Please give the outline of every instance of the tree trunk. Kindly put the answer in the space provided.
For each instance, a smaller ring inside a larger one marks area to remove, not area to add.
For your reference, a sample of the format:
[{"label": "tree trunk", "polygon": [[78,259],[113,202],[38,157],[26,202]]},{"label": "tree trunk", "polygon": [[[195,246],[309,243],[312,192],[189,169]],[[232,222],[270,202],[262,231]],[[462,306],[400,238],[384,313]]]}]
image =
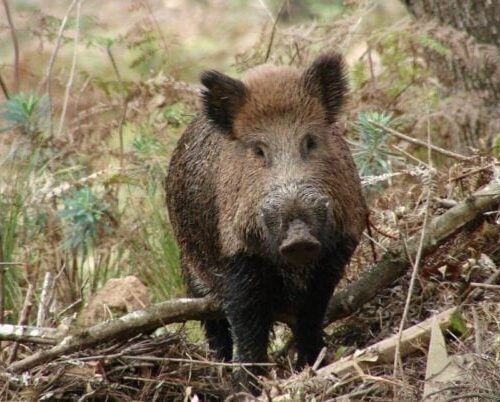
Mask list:
[{"label": "tree trunk", "polygon": [[[461,96],[464,101],[464,114],[470,114],[463,119],[464,130],[468,132],[463,139],[464,145],[478,147],[491,144],[492,136],[500,133],[500,114],[499,110],[500,94],[500,3],[496,0],[401,0],[416,19],[417,24],[435,23],[429,31],[430,35],[449,51],[443,52],[428,49],[424,57],[441,82],[448,90],[450,95]],[[479,137],[486,138],[488,142],[480,144]]]}]

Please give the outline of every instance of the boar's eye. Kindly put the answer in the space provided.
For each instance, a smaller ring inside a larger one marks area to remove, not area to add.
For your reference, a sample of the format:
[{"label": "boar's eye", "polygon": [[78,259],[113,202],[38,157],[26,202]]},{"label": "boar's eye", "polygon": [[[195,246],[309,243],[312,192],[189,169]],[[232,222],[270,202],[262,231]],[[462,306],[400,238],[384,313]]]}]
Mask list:
[{"label": "boar's eye", "polygon": [[251,148],[254,155],[259,159],[265,162],[266,165],[269,164],[268,152],[267,147],[263,144],[259,142],[251,145]]},{"label": "boar's eye", "polygon": [[258,145],[255,145],[253,149],[254,152],[256,156],[260,157],[258,158],[264,158],[265,160],[265,152],[262,146]]},{"label": "boar's eye", "polygon": [[303,139],[301,145],[301,153],[304,158],[308,158],[310,154],[313,150],[317,148],[318,144],[317,143],[317,139],[312,135],[311,134],[307,134]]}]

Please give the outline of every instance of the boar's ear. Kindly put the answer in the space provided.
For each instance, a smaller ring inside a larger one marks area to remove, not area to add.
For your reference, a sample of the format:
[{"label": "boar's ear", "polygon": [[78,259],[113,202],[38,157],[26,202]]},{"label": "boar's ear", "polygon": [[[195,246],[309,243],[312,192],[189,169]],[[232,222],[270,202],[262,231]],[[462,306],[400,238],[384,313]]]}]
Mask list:
[{"label": "boar's ear", "polygon": [[201,76],[201,82],[206,88],[202,93],[202,99],[205,113],[210,121],[215,124],[218,128],[227,133],[231,132],[233,128],[233,122],[236,115],[240,108],[243,104],[246,93],[246,89],[243,82],[229,77],[221,73],[213,71],[205,71]]},{"label": "boar's ear", "polygon": [[345,73],[344,64],[342,56],[336,53],[328,53],[318,57],[308,69],[303,73],[303,78],[307,89],[312,96],[319,98],[326,111],[328,123],[335,122],[336,117],[342,106],[346,94],[348,90],[348,85]]}]

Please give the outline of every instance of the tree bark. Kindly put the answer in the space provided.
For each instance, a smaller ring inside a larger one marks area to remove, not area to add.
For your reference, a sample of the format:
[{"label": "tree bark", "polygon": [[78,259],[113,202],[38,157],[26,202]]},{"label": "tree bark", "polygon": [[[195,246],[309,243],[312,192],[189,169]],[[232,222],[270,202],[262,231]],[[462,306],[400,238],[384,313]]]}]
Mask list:
[{"label": "tree bark", "polygon": [[427,27],[420,32],[425,32],[449,51],[443,52],[429,48],[425,48],[425,57],[429,65],[444,86],[448,88],[450,94],[460,96],[464,104],[460,109],[462,115],[460,125],[464,131],[460,140],[463,146],[482,147],[478,137],[487,138],[487,146],[500,129],[500,112],[498,107],[500,100],[500,5],[497,0],[401,0],[415,18],[418,26]]}]

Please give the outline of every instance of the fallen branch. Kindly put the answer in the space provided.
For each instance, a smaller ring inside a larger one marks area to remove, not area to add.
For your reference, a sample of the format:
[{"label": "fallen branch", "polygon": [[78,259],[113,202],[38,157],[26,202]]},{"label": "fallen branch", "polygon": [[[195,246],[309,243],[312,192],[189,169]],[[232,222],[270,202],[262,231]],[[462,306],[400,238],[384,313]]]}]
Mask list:
[{"label": "fallen branch", "polygon": [[[370,377],[363,373],[363,369],[376,365],[393,363],[396,346],[400,341],[400,347],[401,357],[405,356],[417,350],[421,350],[420,347],[423,343],[427,343],[431,336],[433,322],[435,319],[443,332],[451,325],[453,314],[457,311],[457,307],[453,307],[430,318],[403,331],[399,341],[399,334],[394,335],[368,347],[320,369],[315,371],[313,377],[310,377],[311,372],[305,371],[298,374],[286,380],[282,383],[280,388],[288,389],[293,388],[299,384],[306,389],[308,381],[314,383],[316,388],[320,382],[332,383],[332,376],[336,378],[340,378],[345,381],[349,381],[354,378],[361,378]],[[293,399],[291,394],[285,394],[273,399],[273,401],[287,401]]]},{"label": "fallen branch", "polygon": [[[176,299],[157,304],[147,309],[131,313],[114,320],[101,323],[92,327],[81,330],[75,334],[64,338],[59,344],[48,350],[39,352],[9,366],[10,370],[17,372],[24,371],[59,357],[91,346],[117,338],[129,337],[142,333],[148,333],[161,326],[175,322],[182,322],[188,320],[203,320],[223,317],[219,306],[209,298],[201,299]],[[386,288],[396,279],[405,273],[409,265],[403,246],[386,253],[380,262],[365,273],[359,280],[333,296],[329,306],[327,322],[349,315],[375,296],[380,290]],[[489,210],[500,201],[500,183],[492,182],[487,186],[470,196],[466,200],[430,222],[424,239],[422,251],[424,255],[435,249],[451,235],[475,218]],[[411,257],[415,255],[418,244],[418,235],[408,240],[408,250]],[[289,322],[286,317],[280,317],[282,321]]]},{"label": "fallen branch", "polygon": [[55,345],[59,339],[60,334],[57,329],[22,325],[0,324],[0,340],[12,341],[21,343],[25,343],[29,342],[33,343]]},{"label": "fallen branch", "polygon": [[[30,313],[33,306],[34,296],[34,286],[30,283],[29,283],[22,309],[20,315],[18,323],[19,326],[23,326],[27,324],[29,319]],[[13,362],[16,358],[19,346],[19,342],[16,341],[12,346],[10,352],[7,362],[9,364]]]},{"label": "fallen branch", "polygon": [[483,283],[479,283],[473,282],[468,286],[475,288],[482,288],[487,289],[500,291],[500,285],[491,284]]},{"label": "fallen branch", "polygon": [[[363,273],[359,280],[344,289],[334,294],[329,304],[326,317],[326,323],[348,316],[353,313],[365,303],[372,299],[380,290],[385,288],[405,273],[411,265],[407,255],[414,259],[418,249],[420,234],[416,234],[407,241],[407,253],[402,245],[396,246],[382,256],[381,261]],[[433,219],[428,225],[422,245],[422,256],[427,255],[433,251],[453,234],[473,220],[496,206],[500,201],[500,182],[493,181],[486,186],[443,214]]]},{"label": "fallen branch", "polygon": [[191,299],[181,298],[157,304],[145,310],[136,311],[125,315],[115,320],[107,321],[79,331],[73,335],[65,337],[59,344],[48,350],[43,350],[10,365],[9,370],[16,372],[21,372],[59,357],[91,346],[117,338],[131,337],[138,334],[150,332],[161,326],[175,322],[182,322],[188,320],[197,320],[220,317],[221,313],[220,308],[208,298],[198,299]]},{"label": "fallen branch", "polygon": [[[393,363],[395,351],[399,336],[396,334],[349,356],[322,368],[317,371],[317,376],[323,376],[333,374],[338,376],[342,376],[348,373],[357,373],[359,367],[363,368],[365,366],[384,363]],[[432,323],[435,318],[443,332],[450,326],[452,315],[457,311],[457,306],[440,313],[434,317],[430,317],[424,321],[404,330],[401,335],[401,344],[400,346],[401,358],[419,349],[422,344],[430,339]]]}]

